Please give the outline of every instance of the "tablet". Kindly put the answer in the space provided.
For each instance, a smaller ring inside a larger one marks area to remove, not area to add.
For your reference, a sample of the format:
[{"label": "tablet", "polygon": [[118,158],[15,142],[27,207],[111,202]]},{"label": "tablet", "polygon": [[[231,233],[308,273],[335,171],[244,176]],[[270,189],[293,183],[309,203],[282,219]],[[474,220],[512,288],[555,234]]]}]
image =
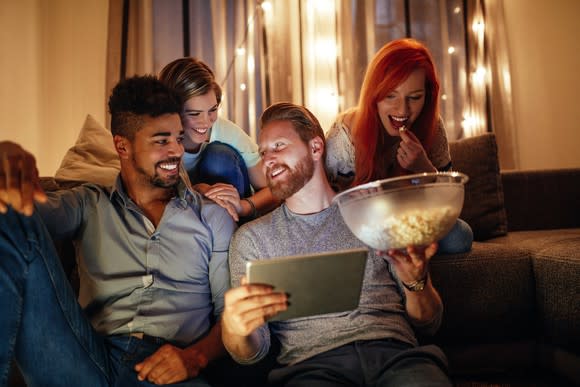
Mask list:
[{"label": "tablet", "polygon": [[249,283],[260,283],[273,285],[276,291],[285,292],[289,295],[289,305],[288,309],[271,318],[270,321],[278,321],[293,318],[354,310],[358,306],[368,252],[366,248],[353,249],[275,258],[264,260],[249,261],[246,265],[246,275]]}]

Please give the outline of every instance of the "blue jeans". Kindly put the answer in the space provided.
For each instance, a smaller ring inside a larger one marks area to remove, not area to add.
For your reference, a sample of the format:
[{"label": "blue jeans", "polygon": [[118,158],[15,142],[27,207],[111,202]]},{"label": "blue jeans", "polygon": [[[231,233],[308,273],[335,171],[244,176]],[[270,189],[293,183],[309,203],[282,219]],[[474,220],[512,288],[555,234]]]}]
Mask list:
[{"label": "blue jeans", "polygon": [[[133,366],[154,352],[162,343],[149,343],[133,337],[125,336],[104,337],[95,331],[85,316],[68,281],[49,235],[40,218],[36,213],[30,217],[25,217],[10,209],[6,214],[0,214],[0,316],[0,385],[6,385],[11,360],[15,359],[28,386],[154,386],[147,382],[139,382]],[[202,377],[176,385],[181,386],[210,386]]]},{"label": "blue jeans", "polygon": [[200,183],[206,183],[212,185],[218,183],[227,183],[236,187],[241,198],[251,196],[252,190],[246,165],[241,155],[236,149],[229,145],[218,141],[215,141],[208,144],[204,149],[197,164],[193,170],[188,171],[190,179],[193,184]]},{"label": "blue jeans", "polygon": [[473,233],[471,227],[464,221],[459,218],[449,233],[442,239],[438,243],[438,253],[445,254],[465,253],[471,250],[473,239]]},{"label": "blue jeans", "polygon": [[385,340],[357,341],[323,353],[293,365],[275,369],[269,373],[269,381],[275,385],[289,387],[308,387],[312,386],[323,387],[347,386],[414,387],[424,386],[437,387],[451,387],[452,385],[444,370],[447,366],[445,357],[441,350],[435,346],[413,347],[408,344],[387,339]]}]

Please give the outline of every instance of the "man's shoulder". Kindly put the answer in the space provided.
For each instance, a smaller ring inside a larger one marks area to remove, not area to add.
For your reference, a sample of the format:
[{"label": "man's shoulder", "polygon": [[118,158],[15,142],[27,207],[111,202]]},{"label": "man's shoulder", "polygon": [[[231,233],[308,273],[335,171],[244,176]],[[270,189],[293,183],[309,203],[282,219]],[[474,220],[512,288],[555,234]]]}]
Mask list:
[{"label": "man's shoulder", "polygon": [[213,201],[204,197],[200,198],[200,210],[203,217],[209,220],[228,221],[232,223],[236,223],[227,211],[227,210]]},{"label": "man's shoulder", "polygon": [[234,237],[237,241],[246,240],[271,240],[276,233],[280,222],[280,217],[284,215],[280,206],[272,211],[240,226],[235,232]]}]

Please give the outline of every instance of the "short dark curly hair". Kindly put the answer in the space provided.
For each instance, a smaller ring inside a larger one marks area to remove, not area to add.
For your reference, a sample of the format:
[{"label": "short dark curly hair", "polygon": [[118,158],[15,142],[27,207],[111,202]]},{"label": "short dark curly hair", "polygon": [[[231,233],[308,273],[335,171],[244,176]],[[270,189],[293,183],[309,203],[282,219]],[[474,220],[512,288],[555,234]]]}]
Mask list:
[{"label": "short dark curly hair", "polygon": [[144,76],[136,76],[122,80],[113,88],[108,104],[111,115],[111,131],[113,135],[119,135],[133,140],[136,132],[141,128],[145,117],[158,117],[165,114],[180,114],[182,109],[182,102],[178,92],[167,86],[152,75],[146,75]]}]

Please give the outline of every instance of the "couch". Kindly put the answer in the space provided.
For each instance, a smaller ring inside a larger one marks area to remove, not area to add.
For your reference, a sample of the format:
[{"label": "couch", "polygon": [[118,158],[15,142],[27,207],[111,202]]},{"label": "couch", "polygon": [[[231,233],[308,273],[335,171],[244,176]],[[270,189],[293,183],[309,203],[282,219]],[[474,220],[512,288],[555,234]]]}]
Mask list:
[{"label": "couch", "polygon": [[450,143],[450,148],[454,169],[471,176],[465,188],[465,201],[461,217],[473,227],[475,239],[472,250],[464,254],[434,256],[431,265],[432,281],[441,294],[445,309],[443,325],[435,337],[429,339],[442,347],[447,354],[453,379],[458,386],[555,386],[580,385],[580,169],[500,171],[497,159],[497,148],[494,135],[490,133]]},{"label": "couch", "polygon": [[[431,277],[444,302],[445,310],[442,327],[434,337],[420,337],[423,343],[437,343],[448,355],[450,376],[457,386],[553,386],[580,385],[580,169],[520,171],[499,171],[495,135],[488,133],[482,135],[449,143],[455,170],[465,173],[471,178],[465,187],[465,200],[461,217],[473,227],[475,240],[472,251],[464,254],[436,255],[431,262]],[[74,249],[67,243],[58,245],[65,269],[75,284]],[[42,183],[47,191],[78,185],[78,181],[43,178]],[[13,377],[12,387],[18,385],[18,377]],[[246,386],[258,385],[247,379]],[[243,385],[239,377],[234,385]]]}]

